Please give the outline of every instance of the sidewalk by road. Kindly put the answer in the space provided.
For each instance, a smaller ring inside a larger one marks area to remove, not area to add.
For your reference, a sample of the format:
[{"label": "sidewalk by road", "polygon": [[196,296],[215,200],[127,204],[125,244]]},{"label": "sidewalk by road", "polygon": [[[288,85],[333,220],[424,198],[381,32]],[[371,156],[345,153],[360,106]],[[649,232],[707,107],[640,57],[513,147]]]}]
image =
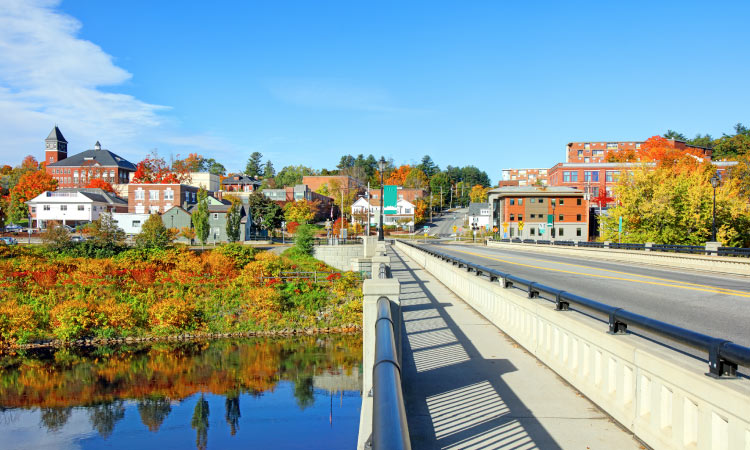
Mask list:
[{"label": "sidewalk by road", "polygon": [[526,352],[419,266],[394,249],[390,249],[393,276],[401,282],[401,300],[403,316],[403,388],[413,449],[488,449],[501,448],[524,449],[643,449],[630,433],[622,429],[592,403],[563,381],[557,375]]}]

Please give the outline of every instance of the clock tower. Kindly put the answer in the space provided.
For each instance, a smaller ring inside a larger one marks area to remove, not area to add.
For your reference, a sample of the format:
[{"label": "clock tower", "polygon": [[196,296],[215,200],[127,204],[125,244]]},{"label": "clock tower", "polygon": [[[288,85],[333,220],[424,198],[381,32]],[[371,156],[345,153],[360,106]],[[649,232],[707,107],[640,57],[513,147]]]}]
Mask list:
[{"label": "clock tower", "polygon": [[67,141],[62,134],[58,127],[56,125],[45,140],[45,163],[48,165],[63,160],[67,158]]}]

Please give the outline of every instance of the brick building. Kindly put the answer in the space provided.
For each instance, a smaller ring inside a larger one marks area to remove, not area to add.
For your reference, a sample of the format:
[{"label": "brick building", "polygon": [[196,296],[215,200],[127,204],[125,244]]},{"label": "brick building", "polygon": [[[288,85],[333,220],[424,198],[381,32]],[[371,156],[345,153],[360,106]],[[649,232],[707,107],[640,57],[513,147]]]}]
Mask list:
[{"label": "brick building", "polygon": [[188,206],[197,203],[197,195],[199,188],[182,184],[150,184],[132,183],[128,191],[128,212],[135,213],[157,213],[162,214],[174,206],[183,206],[186,210]]},{"label": "brick building", "polygon": [[265,189],[261,191],[263,195],[283,207],[286,203],[294,201],[303,200],[310,202],[315,202],[317,205],[314,221],[321,221],[328,217],[334,217],[334,212],[338,214],[338,209],[334,207],[334,203],[332,198],[313,191],[306,184],[300,184],[293,187],[290,186],[278,189]]},{"label": "brick building", "polygon": [[252,193],[258,190],[262,183],[257,179],[253,177],[241,174],[232,174],[220,181],[221,189],[225,192],[237,192]]},{"label": "brick building", "polygon": [[136,168],[134,164],[106,149],[101,149],[101,144],[97,141],[93,148],[68,157],[67,148],[68,143],[56,125],[45,140],[45,160],[47,173],[58,181],[58,187],[63,188],[85,187],[92,179],[101,179],[113,185],[118,191],[122,191],[121,185],[127,185]]},{"label": "brick building", "polygon": [[[491,212],[491,225],[497,228],[502,237],[512,238],[549,239],[552,233],[546,227],[550,215],[554,216],[554,238],[561,240],[588,240],[589,206],[581,190],[565,187],[511,186],[497,188],[490,190],[488,196]],[[542,227],[544,231],[540,234]]]},{"label": "brick building", "polygon": [[537,168],[535,169],[506,169],[502,170],[502,174],[501,181],[517,182],[514,184],[509,185],[527,186],[534,185],[539,181],[543,185],[548,185],[548,169]]},{"label": "brick building", "polygon": [[[575,142],[569,143],[566,147],[566,163],[601,163],[606,162],[607,155],[611,152],[616,152],[625,150],[629,150],[633,151],[637,154],[643,143],[642,141],[633,141],[611,142]],[[682,141],[671,139],[667,140],[677,149],[684,150],[690,150],[710,160],[712,156],[712,150],[708,148],[690,145]]]}]

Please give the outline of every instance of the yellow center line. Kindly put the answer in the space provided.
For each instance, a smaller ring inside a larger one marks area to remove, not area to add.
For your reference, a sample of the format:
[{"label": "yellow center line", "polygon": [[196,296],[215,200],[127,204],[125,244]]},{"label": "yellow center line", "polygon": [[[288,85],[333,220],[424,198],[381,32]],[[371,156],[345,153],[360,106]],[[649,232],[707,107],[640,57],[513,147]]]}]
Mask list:
[{"label": "yellow center line", "polygon": [[[586,273],[538,266],[491,257],[484,255],[467,251],[459,250],[454,247],[450,247],[452,251],[468,254],[482,258],[510,264],[537,269],[569,274],[624,281],[646,284],[663,286],[714,293],[724,294],[734,296],[750,298],[750,293],[745,293],[741,291],[732,290],[710,286],[688,283],[661,278],[637,275],[614,271],[606,269],[600,269],[589,267],[570,264],[579,267],[585,267],[594,270],[605,271],[633,276],[667,281],[669,283],[641,280],[612,276]],[[553,263],[550,260],[544,262]],[[683,283],[681,284],[672,284],[674,283]],[[558,263],[561,264],[569,264],[567,263]]]}]

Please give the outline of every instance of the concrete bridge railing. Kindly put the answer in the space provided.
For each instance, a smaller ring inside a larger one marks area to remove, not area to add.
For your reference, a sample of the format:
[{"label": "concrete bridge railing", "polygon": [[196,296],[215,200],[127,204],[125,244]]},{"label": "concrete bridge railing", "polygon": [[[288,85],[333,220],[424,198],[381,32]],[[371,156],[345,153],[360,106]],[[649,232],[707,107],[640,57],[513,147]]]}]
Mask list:
[{"label": "concrete bridge railing", "polygon": [[706,363],[634,335],[609,335],[600,321],[572,311],[556,311],[550,302],[536,298],[530,298],[513,289],[505,289],[497,282],[493,283],[461,268],[402,243],[397,243],[396,247],[432,274],[471,306],[590,399],[649,446],[656,449],[750,449],[750,382],[746,379],[716,379],[706,376]]}]

